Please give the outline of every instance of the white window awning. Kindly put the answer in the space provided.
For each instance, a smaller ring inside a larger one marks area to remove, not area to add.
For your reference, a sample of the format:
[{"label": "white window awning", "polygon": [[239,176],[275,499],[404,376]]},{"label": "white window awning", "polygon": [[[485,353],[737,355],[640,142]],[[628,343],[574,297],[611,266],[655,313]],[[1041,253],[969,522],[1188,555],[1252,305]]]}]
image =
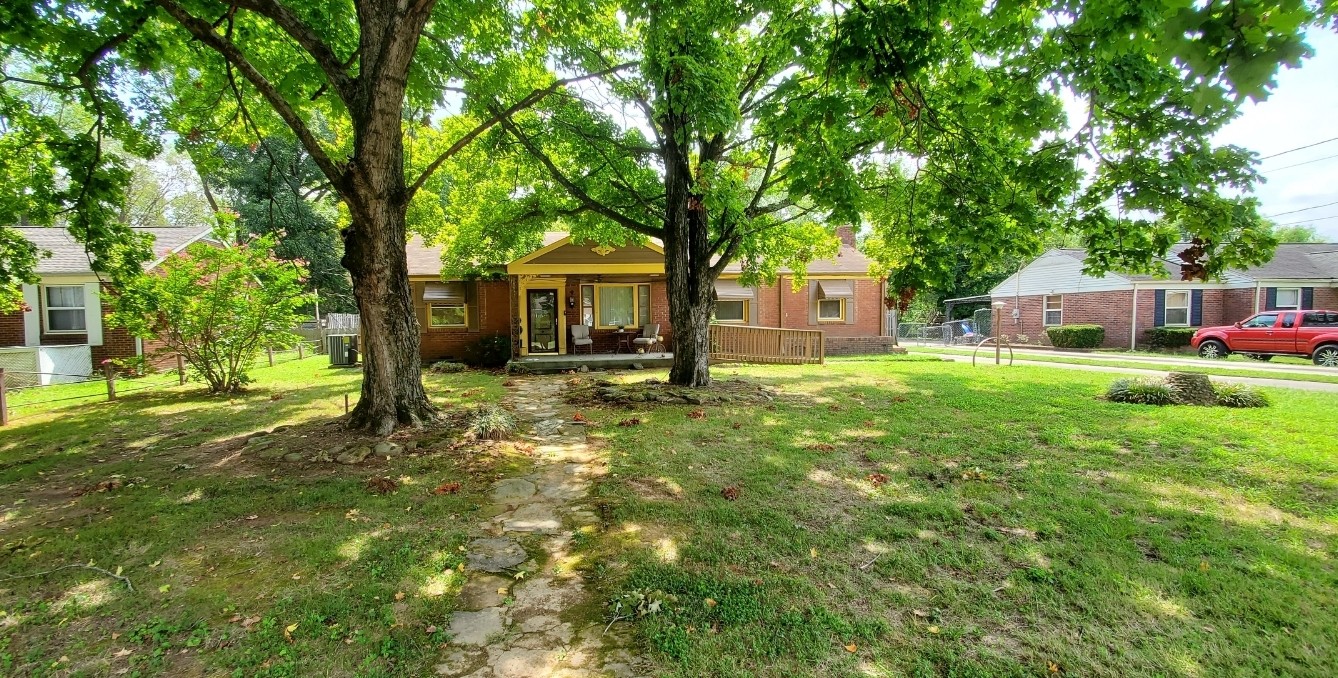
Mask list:
[{"label": "white window awning", "polygon": [[846,279],[840,280],[822,280],[816,281],[817,289],[817,299],[854,298],[854,288],[853,281]]},{"label": "white window awning", "polygon": [[723,280],[716,280],[715,287],[716,297],[720,300],[750,300],[754,298],[754,292],[752,288],[746,287],[740,284],[735,280]]},{"label": "white window awning", "polygon": [[438,302],[464,305],[466,301],[465,282],[450,282],[446,283],[430,282],[425,284],[423,300],[431,302]]}]

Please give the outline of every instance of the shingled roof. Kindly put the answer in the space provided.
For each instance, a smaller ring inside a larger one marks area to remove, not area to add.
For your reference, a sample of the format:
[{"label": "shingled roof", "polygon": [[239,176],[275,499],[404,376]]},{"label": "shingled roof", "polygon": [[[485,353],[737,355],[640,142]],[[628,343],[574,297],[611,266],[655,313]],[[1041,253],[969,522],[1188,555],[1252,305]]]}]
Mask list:
[{"label": "shingled roof", "polygon": [[[67,229],[58,227],[39,227],[24,226],[13,228],[42,251],[51,252],[49,257],[39,258],[36,271],[40,275],[91,274],[90,257],[83,244],[76,242]],[[154,258],[146,266],[150,271],[170,255],[180,251],[193,242],[211,237],[212,227],[170,227],[166,228],[134,228],[134,232],[150,234],[154,239],[153,248]]]},{"label": "shingled roof", "polygon": [[[1228,279],[1244,278],[1250,280],[1298,280],[1338,278],[1338,243],[1282,243],[1277,246],[1273,258],[1263,265],[1242,270],[1234,269],[1225,274]],[[1116,273],[1126,279],[1134,281],[1148,281],[1162,279],[1179,280],[1181,271],[1179,262],[1170,258],[1156,260],[1166,272],[1165,279],[1143,274]],[[1054,251],[1082,261],[1086,258],[1086,250],[1079,248],[1058,248]],[[1188,243],[1182,243],[1170,249],[1175,252]]]}]

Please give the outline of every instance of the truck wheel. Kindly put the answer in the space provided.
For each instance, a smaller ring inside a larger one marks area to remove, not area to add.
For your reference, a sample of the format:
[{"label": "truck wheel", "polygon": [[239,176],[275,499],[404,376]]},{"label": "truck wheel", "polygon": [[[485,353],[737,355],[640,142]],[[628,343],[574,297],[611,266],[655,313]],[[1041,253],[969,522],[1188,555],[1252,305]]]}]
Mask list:
[{"label": "truck wheel", "polygon": [[1312,357],[1313,362],[1315,365],[1327,367],[1338,367],[1338,345],[1334,344],[1328,344],[1320,347],[1316,349]]},{"label": "truck wheel", "polygon": [[1265,362],[1271,361],[1274,356],[1266,354],[1243,354],[1248,358],[1253,360]]},{"label": "truck wheel", "polygon": [[1209,359],[1225,359],[1229,352],[1225,344],[1217,340],[1210,340],[1202,341],[1197,354],[1202,358]]}]

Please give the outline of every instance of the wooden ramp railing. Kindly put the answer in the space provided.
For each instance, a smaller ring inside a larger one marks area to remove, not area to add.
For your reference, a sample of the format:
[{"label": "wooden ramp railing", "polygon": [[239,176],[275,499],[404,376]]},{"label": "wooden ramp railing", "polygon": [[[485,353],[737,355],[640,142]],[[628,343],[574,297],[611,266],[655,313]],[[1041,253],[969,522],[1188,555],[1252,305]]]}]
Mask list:
[{"label": "wooden ramp railing", "polygon": [[801,330],[722,324],[712,324],[710,328],[710,358],[715,361],[776,364],[822,364],[824,360],[824,332],[817,330]]}]

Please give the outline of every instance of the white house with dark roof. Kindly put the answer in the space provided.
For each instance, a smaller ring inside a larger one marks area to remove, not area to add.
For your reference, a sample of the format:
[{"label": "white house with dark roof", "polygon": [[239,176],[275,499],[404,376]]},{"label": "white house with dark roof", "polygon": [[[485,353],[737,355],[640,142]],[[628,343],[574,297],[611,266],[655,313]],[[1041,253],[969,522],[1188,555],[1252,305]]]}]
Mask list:
[{"label": "white house with dark roof", "polygon": [[1262,310],[1315,308],[1338,309],[1338,243],[1283,243],[1278,246],[1272,259],[1262,266],[1230,271],[1211,281],[1181,281],[1179,262],[1169,259],[1159,260],[1166,276],[1112,272],[1098,277],[1084,274],[1085,250],[1064,248],[1048,250],[991,290],[995,302],[1004,302],[1001,334],[1025,335],[1032,341],[1046,342],[1044,328],[1055,325],[1096,324],[1106,327],[1105,348],[1136,348],[1142,346],[1147,329],[1163,326],[1196,327],[1230,324]]}]

